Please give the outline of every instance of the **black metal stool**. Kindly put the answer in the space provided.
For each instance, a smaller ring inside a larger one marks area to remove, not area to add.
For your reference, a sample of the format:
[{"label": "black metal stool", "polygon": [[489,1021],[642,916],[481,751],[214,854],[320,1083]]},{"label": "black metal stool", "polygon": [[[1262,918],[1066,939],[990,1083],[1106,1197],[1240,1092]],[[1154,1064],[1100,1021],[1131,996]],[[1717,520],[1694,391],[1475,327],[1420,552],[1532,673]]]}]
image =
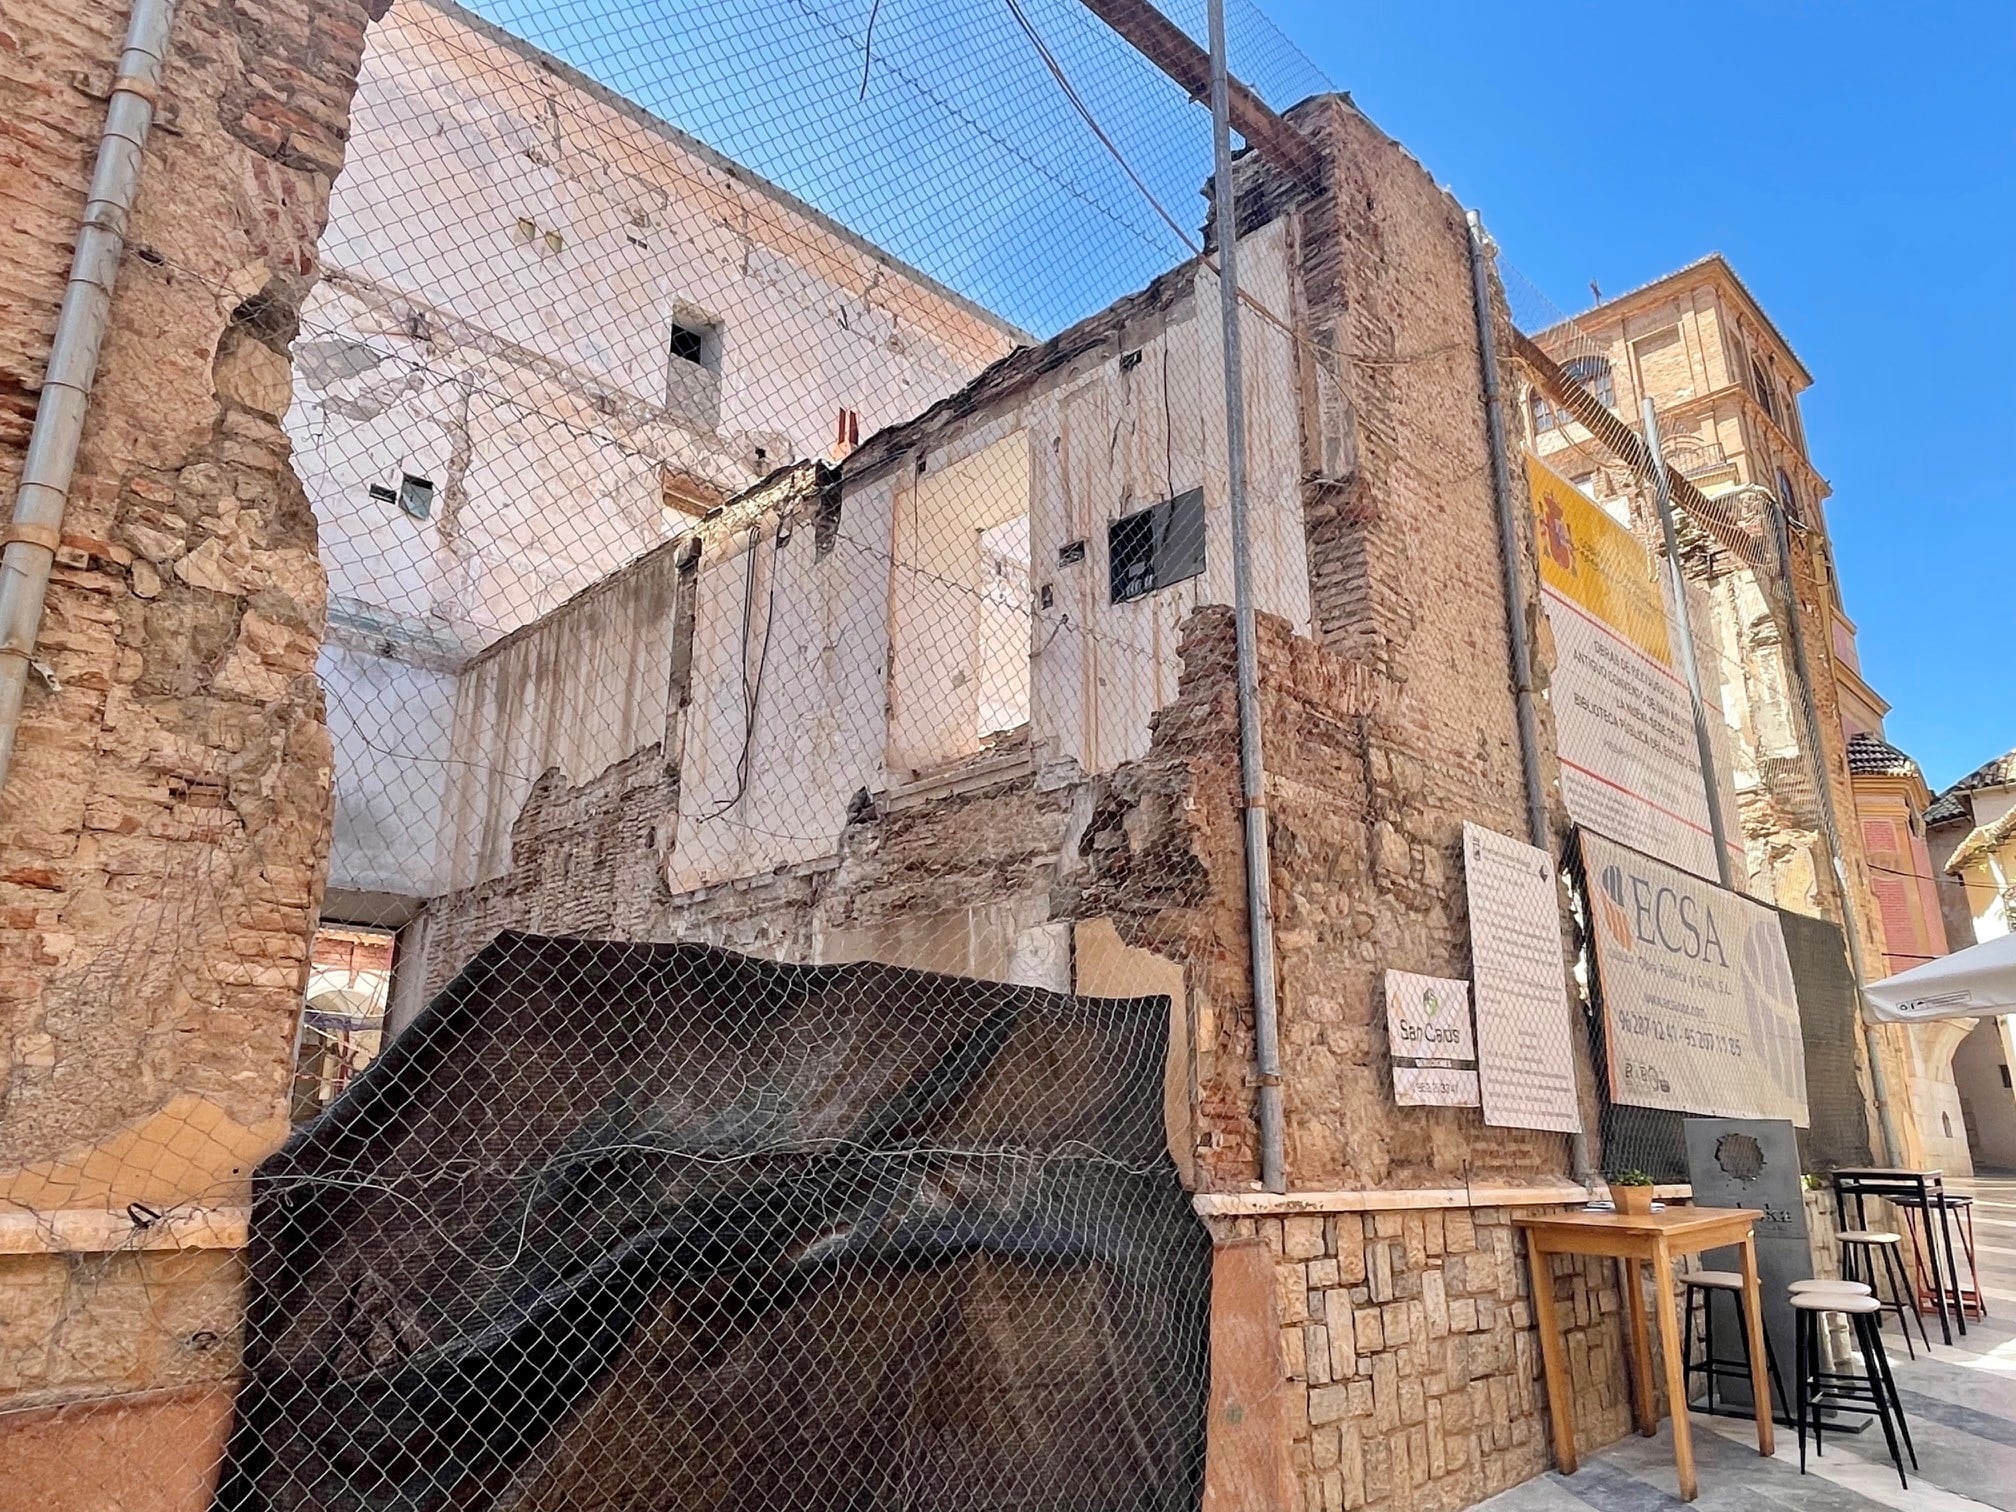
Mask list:
[{"label": "black metal stool", "polygon": [[[1967,1261],[1967,1277],[1959,1277],[1955,1266],[1954,1291],[1957,1308],[1963,1317],[1984,1318],[1988,1315],[1979,1277],[1973,1222],[1974,1198],[1972,1194],[1943,1191],[1934,1196],[1933,1203],[1942,1213],[1954,1215],[1953,1227],[1961,1240],[1961,1251]],[[1919,1290],[1922,1295],[1926,1289],[1921,1275]],[[1922,1268],[1914,1244],[1914,1261]]]},{"label": "black metal stool", "polygon": [[[1955,1327],[1963,1337],[1967,1330],[1965,1309],[1948,1309],[1954,1298],[1951,1283],[1956,1271],[1947,1204],[1934,1200],[1945,1193],[1940,1171],[1891,1168],[1841,1168],[1833,1174],[1837,1228],[1842,1231],[1869,1231],[1867,1204],[1870,1199],[1890,1202],[1902,1215],[1912,1235],[1914,1273],[1929,1265],[1930,1274],[1929,1299],[1926,1288],[1920,1285],[1914,1303],[1921,1312],[1928,1299],[1937,1311],[1945,1344],[1953,1344]],[[1926,1220],[1925,1243],[1919,1246],[1917,1216],[1922,1213]]]},{"label": "black metal stool", "polygon": [[1883,1277],[1890,1287],[1890,1300],[1882,1305],[1895,1311],[1909,1356],[1915,1360],[1915,1348],[1909,1341],[1909,1317],[1916,1316],[1921,1339],[1930,1346],[1922,1315],[1917,1312],[1914,1293],[1907,1313],[1906,1297],[1910,1287],[1900,1253],[1901,1236],[1894,1232],[1850,1230],[1836,1234],[1840,1249],[1840,1263],[1844,1279],[1861,1283],[1882,1303],[1882,1289],[1878,1282],[1876,1255],[1881,1254]]},{"label": "black metal stool", "polygon": [[[1792,1293],[1790,1299],[1797,1318],[1797,1425],[1802,1475],[1806,1469],[1806,1429],[1812,1428],[1816,1456],[1823,1452],[1822,1434],[1824,1413],[1829,1410],[1875,1415],[1879,1419],[1901,1484],[1909,1490],[1898,1438],[1916,1470],[1918,1462],[1884,1350],[1878,1321],[1883,1305],[1876,1297],[1823,1288]],[[1819,1332],[1820,1319],[1827,1314],[1840,1314],[1850,1320],[1864,1364],[1864,1375],[1826,1370]]]},{"label": "black metal stool", "polygon": [[[1727,1414],[1716,1405],[1715,1384],[1718,1379],[1751,1382],[1743,1276],[1735,1272],[1701,1269],[1687,1272],[1678,1278],[1686,1292],[1685,1317],[1683,1331],[1683,1380],[1690,1382],[1695,1375],[1703,1376],[1706,1389],[1704,1410],[1709,1414],[1751,1416],[1753,1408]],[[1740,1359],[1718,1357],[1715,1350],[1713,1291],[1730,1292],[1736,1308],[1739,1341],[1745,1352]],[[1779,1412],[1789,1419],[1790,1405],[1768,1333],[1764,1334],[1767,1371]],[[1697,1361],[1694,1356],[1696,1298],[1701,1298],[1703,1358]]]}]

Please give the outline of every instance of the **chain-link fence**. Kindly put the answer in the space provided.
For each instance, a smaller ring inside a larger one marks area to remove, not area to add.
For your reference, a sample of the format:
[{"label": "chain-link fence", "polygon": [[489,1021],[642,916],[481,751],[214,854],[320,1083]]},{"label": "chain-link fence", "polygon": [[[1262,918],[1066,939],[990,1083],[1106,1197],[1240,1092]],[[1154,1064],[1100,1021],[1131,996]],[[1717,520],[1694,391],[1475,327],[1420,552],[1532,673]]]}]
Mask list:
[{"label": "chain-link fence", "polygon": [[[1367,1038],[1376,968],[1463,975],[1462,823],[1521,830],[1515,745],[1467,243],[1460,213],[1421,175],[1298,183],[1296,164],[1241,153],[1237,284],[1246,521],[1263,723],[1281,775],[1264,796],[1240,791],[1233,483],[1210,115],[1088,9],[1065,0],[737,0],[718,6],[397,0],[369,32],[317,277],[291,340],[293,468],[315,519],[329,610],[318,668],[333,751],[334,833],[289,1092],[293,1137],[248,1180],[274,1133],[174,1104],[111,1158],[153,1176],[85,1291],[209,1343],[121,1377],[202,1394],[164,1456],[220,1507],[1195,1506],[1202,1473],[1210,1244],[1184,1189],[1247,1190],[1264,1166],[1267,1027],[1255,1001],[1240,822],[1274,803],[1270,889],[1283,913],[1288,1140],[1327,1186],[1561,1180],[1574,1170],[1562,1119],[1485,1131],[1469,1108],[1394,1108],[1388,1047]],[[1601,735],[1553,696],[1567,817],[1706,877],[1718,871],[1669,589],[1642,467],[1534,392],[1512,428],[1546,473],[1512,480],[1552,628],[1543,663],[1643,656],[1667,788],[1606,805]],[[1682,514],[1681,543],[1731,866],[1766,901],[1779,858],[1744,846],[1757,804],[1799,804],[1806,752],[1772,683],[1771,542],[1738,496]],[[1588,951],[1580,1038],[1545,1068],[1588,1113],[1596,1166],[1677,1178],[1676,1098],[1626,1105]],[[1232,7],[1231,71],[1305,135],[1341,140],[1348,107],[1262,16]],[[1610,350],[1507,280],[1513,321],[1606,407]],[[1608,639],[1570,644],[1579,601],[1545,566],[1567,512],[1612,544],[1584,553]],[[39,1215],[108,1201],[101,1165],[49,1164],[9,1194]],[[1796,1037],[1747,1062],[1759,1103],[1800,1077]],[[1718,443],[1674,428],[1667,466],[1695,479]],[[1592,952],[1606,889],[1567,855]],[[1379,304],[1402,264],[1434,315]],[[1790,989],[1763,964],[1750,978],[1774,1010]],[[1507,1037],[1552,1043],[1516,1004]],[[233,1257],[251,1194],[245,1292]],[[1414,523],[1365,545],[1382,512]],[[1171,15],[1201,40],[1201,4]]]},{"label": "chain-link fence", "polygon": [[[1234,601],[1222,333],[1204,202],[1213,153],[1210,115],[1088,10],[1051,0],[599,6],[399,0],[369,30],[315,283],[291,335],[293,468],[315,520],[329,612],[318,668],[333,751],[334,833],[286,1109],[297,1130],[253,1181],[241,1288],[242,1204],[269,1132],[187,1098],[76,1167],[58,1160],[9,1182],[11,1202],[38,1216],[102,1207],[147,1175],[122,1238],[79,1248],[58,1327],[169,1352],[97,1371],[93,1401],[172,1399],[150,1486],[99,1463],[107,1505],[296,1506],[1193,1506],[1202,1478],[1209,1244],[1170,1159],[1171,1052],[1191,1035],[1182,951],[1157,954],[1063,892],[1182,891],[1189,848],[1121,836],[1117,775],[1147,757],[1204,608]],[[1241,286],[1258,604],[1307,633],[1293,249],[1280,219],[1248,236]],[[1324,86],[1262,17],[1235,6],[1229,46],[1242,81],[1286,107]]]}]

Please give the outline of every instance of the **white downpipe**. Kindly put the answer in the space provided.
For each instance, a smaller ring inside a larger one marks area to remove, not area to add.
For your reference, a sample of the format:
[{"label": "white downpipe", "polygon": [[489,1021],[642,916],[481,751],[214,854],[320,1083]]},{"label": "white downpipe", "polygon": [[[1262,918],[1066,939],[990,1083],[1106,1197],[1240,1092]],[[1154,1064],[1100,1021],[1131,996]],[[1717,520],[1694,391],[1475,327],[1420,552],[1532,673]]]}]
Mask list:
[{"label": "white downpipe", "polygon": [[1270,1193],[1286,1193],[1285,1110],[1279,1040],[1270,858],[1258,684],[1255,613],[1252,597],[1246,473],[1244,396],[1239,329],[1236,212],[1230,144],[1228,62],[1223,0],[1209,0],[1210,100],[1214,139],[1213,189],[1225,390],[1227,491],[1232,541],[1243,836],[1254,1008],[1256,1104],[1262,1187]]},{"label": "white downpipe", "polygon": [[0,775],[4,789],[18,734],[26,682],[67,501],[89,398],[105,335],[110,304],[141,171],[174,12],[174,0],[135,0],[107,110],[106,119],[10,522],[0,536]]}]

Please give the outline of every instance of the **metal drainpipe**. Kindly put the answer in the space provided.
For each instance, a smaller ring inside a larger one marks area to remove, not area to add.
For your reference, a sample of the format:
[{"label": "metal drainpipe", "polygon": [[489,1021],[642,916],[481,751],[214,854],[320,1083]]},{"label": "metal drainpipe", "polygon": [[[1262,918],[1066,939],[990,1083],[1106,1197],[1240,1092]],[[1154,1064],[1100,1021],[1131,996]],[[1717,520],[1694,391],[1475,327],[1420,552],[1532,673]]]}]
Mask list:
[{"label": "metal drainpipe", "polygon": [[141,171],[174,12],[174,0],[135,0],[107,110],[106,119],[11,517],[0,554],[0,787],[4,787],[18,735],[26,682],[67,501],[88,402],[106,330],[109,308]]},{"label": "metal drainpipe", "polygon": [[[1525,611],[1527,601],[1520,564],[1523,554],[1507,444],[1488,267],[1489,245],[1478,211],[1467,212],[1474,313],[1478,337],[1501,564],[1501,577],[1507,612],[1517,728],[1529,843],[1553,856],[1542,777],[1532,653]],[[1571,1134],[1570,1156],[1575,1179],[1594,1192],[1595,1176],[1586,1130]]]},{"label": "metal drainpipe", "polygon": [[1895,1166],[1902,1162],[1904,1147],[1899,1136],[1879,1032],[1860,1009],[1859,986],[1869,980],[1861,944],[1858,915],[1846,869],[1840,829],[1825,761],[1818,712],[1812,691],[1792,556],[1789,525],[1776,492],[1757,484],[1748,488],[1759,496],[1770,524],[1787,596],[1787,618],[1794,664],[1793,672],[1812,761],[1823,826],[1842,907],[1851,967],[1859,989],[1855,1013],[1862,1027],[1886,1163]]},{"label": "metal drainpipe", "polygon": [[1237,231],[1230,144],[1228,65],[1223,0],[1209,0],[1210,102],[1214,136],[1214,194],[1225,391],[1227,492],[1232,537],[1238,713],[1246,883],[1255,1025],[1255,1062],[1262,1187],[1269,1192],[1286,1192],[1285,1123],[1279,1045],[1269,851],[1248,524],[1243,387],[1240,352],[1236,250]]}]

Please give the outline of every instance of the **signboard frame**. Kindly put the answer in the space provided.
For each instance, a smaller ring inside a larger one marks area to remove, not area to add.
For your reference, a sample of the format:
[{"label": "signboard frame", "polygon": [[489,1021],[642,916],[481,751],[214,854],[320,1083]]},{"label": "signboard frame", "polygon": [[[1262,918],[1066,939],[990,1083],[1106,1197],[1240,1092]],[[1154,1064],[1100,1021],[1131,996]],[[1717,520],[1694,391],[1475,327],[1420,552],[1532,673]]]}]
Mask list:
[{"label": "signboard frame", "polygon": [[1699,1116],[1786,1120],[1803,1129],[1810,1123],[1801,1022],[1788,953],[1775,909],[1581,825],[1574,845],[1590,939],[1591,983],[1600,1014],[1606,1092],[1611,1104]]}]

